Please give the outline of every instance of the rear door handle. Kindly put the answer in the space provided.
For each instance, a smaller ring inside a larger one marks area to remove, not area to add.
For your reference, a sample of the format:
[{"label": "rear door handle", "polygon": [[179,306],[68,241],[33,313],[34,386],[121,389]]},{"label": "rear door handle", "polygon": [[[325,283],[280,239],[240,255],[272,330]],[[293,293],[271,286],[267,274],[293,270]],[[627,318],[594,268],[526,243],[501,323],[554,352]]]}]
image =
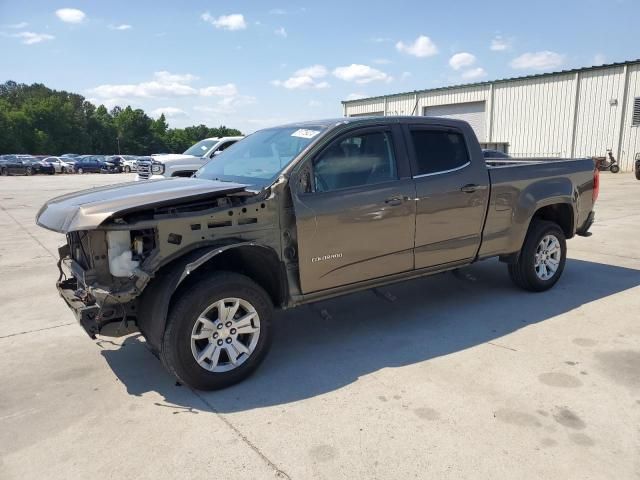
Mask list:
[{"label": "rear door handle", "polygon": [[386,199],[385,200],[385,204],[392,206],[396,206],[400,205],[404,202],[405,198],[401,196],[394,196]]},{"label": "rear door handle", "polygon": [[466,184],[460,188],[460,192],[461,191],[465,193],[473,193],[479,190],[481,190],[485,188],[484,186],[475,184]]}]

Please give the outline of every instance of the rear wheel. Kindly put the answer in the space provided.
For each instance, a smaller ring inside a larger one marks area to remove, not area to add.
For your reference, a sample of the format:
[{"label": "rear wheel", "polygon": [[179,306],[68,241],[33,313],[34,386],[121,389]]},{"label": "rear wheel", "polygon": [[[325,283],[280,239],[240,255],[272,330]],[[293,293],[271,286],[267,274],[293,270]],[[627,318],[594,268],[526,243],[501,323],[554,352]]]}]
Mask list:
[{"label": "rear wheel", "polygon": [[0,175],[3,176],[7,176],[8,174],[8,172],[6,168],[5,167],[1,167],[3,168],[0,168]]},{"label": "rear wheel", "polygon": [[196,389],[211,390],[223,388],[239,382],[249,376],[263,360],[271,343],[271,319],[273,308],[270,298],[262,288],[245,276],[228,272],[217,272],[201,279],[194,287],[184,291],[176,300],[170,312],[160,354],[161,359],[166,368],[184,384]]},{"label": "rear wheel", "polygon": [[635,170],[635,176],[637,180],[640,180],[640,167],[637,167]]},{"label": "rear wheel", "polygon": [[25,170],[25,174],[28,176],[31,176],[33,173],[33,171],[31,167],[27,167],[26,172]]},{"label": "rear wheel", "polygon": [[124,166],[124,171],[125,173],[129,173],[131,172],[131,168],[127,165]]},{"label": "rear wheel", "polygon": [[517,286],[526,290],[539,292],[551,288],[558,280],[562,274],[566,260],[566,239],[563,231],[556,223],[534,219],[530,227],[522,249],[516,262],[508,266],[510,277]]},{"label": "rear wheel", "polygon": [[618,173],[620,170],[619,166],[616,164],[617,165],[612,165],[610,168],[611,173]]},{"label": "rear wheel", "polygon": [[66,174],[67,172],[66,168],[64,166],[61,170],[62,175],[63,174]]},{"label": "rear wheel", "polygon": [[77,171],[78,174],[83,174],[84,172],[83,168],[78,168]]}]

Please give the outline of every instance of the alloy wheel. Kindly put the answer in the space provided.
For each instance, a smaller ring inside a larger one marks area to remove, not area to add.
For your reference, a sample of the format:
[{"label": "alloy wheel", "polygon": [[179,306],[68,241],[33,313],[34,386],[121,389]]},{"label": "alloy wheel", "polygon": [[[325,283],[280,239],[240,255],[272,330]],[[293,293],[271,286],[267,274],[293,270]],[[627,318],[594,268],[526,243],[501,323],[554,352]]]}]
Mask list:
[{"label": "alloy wheel", "polygon": [[191,350],[194,358],[201,367],[210,372],[228,372],[243,364],[251,356],[257,345],[260,333],[260,320],[256,309],[247,300],[236,298],[224,298],[207,307],[198,317],[193,327],[191,335]]},{"label": "alloy wheel", "polygon": [[548,280],[554,276],[560,264],[562,253],[560,242],[554,235],[550,234],[543,237],[536,249],[534,266],[537,277],[542,280]]}]

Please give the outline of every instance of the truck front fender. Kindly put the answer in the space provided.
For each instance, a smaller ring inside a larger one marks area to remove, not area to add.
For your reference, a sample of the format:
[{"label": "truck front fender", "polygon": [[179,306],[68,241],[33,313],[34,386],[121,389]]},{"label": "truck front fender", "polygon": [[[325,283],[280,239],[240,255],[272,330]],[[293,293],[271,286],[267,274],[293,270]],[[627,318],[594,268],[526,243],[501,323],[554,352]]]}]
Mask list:
[{"label": "truck front fender", "polygon": [[169,309],[173,295],[183,282],[194,272],[219,255],[230,250],[245,247],[260,247],[270,251],[270,249],[254,242],[242,242],[226,245],[205,247],[194,250],[176,259],[163,267],[158,271],[139,297],[137,305],[137,323],[138,327],[148,343],[155,352],[160,351]]}]

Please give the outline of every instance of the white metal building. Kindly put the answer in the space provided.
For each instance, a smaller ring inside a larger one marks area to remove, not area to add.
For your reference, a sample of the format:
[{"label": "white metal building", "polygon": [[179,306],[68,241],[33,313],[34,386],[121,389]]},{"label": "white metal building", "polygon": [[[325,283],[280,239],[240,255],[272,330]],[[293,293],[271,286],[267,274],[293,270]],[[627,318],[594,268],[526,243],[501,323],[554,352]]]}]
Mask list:
[{"label": "white metal building", "polygon": [[622,170],[631,171],[635,154],[640,154],[640,59],[620,63],[535,75],[381,96],[342,102],[345,116],[378,115],[425,115],[464,119],[471,124],[482,143],[508,143],[508,153],[514,156],[584,157],[604,156],[607,149],[611,149]]}]

